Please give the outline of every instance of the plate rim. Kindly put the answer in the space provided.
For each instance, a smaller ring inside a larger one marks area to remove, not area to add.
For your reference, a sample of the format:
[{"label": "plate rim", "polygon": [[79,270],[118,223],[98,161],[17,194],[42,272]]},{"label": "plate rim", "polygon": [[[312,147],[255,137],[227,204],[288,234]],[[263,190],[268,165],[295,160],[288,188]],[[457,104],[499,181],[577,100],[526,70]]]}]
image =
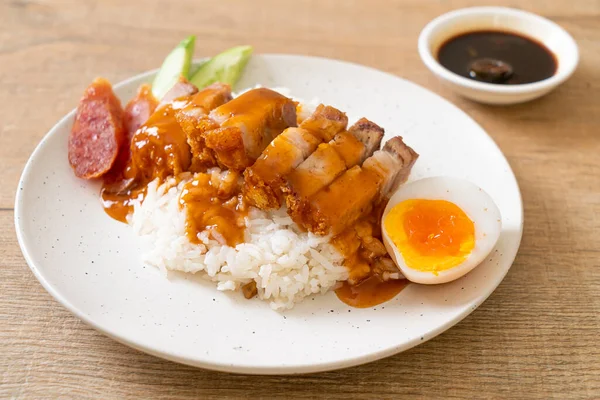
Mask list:
[{"label": "plate rim", "polygon": [[[23,212],[23,182],[31,172],[33,161],[60,127],[75,114],[77,108],[73,109],[57,121],[38,143],[26,162],[19,179],[15,197],[14,212],[14,221],[17,240],[25,261],[40,284],[54,299],[83,322],[112,339],[127,346],[157,357],[182,364],[216,371],[252,375],[286,375],[322,372],[347,368],[379,360],[403,352],[432,339],[460,322],[474,311],[474,307],[465,307],[453,318],[429,331],[426,339],[413,338],[398,345],[366,354],[346,358],[342,360],[321,362],[304,365],[258,366],[234,365],[176,355],[134,342],[119,334],[103,327],[87,316],[58,292],[44,277],[30,255],[25,242],[23,226],[19,222]],[[493,293],[504,279],[512,266],[519,250],[523,236],[524,216],[523,200],[518,180],[506,156],[488,132],[469,115],[457,106],[437,93],[400,76],[368,66],[352,62],[330,58],[307,55],[276,53],[260,53],[252,57],[311,59],[315,61],[340,64],[345,66],[356,67],[385,75],[389,78],[402,80],[406,84],[414,86],[434,96],[479,127],[486,137],[501,155],[508,167],[507,172],[515,183],[520,209],[520,220],[518,226],[518,241],[511,254],[503,253],[506,259],[510,258],[510,265],[496,284],[477,298],[477,308]],[[155,68],[124,79],[113,86],[117,89],[134,81],[146,78],[156,73],[159,68]],[[207,58],[193,59],[194,64]]]}]

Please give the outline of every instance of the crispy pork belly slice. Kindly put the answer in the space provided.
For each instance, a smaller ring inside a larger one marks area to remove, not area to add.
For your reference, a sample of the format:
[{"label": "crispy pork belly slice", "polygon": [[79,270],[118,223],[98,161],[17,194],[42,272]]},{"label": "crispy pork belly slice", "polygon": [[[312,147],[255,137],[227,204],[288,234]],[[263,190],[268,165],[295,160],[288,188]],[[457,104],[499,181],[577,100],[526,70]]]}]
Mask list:
[{"label": "crispy pork belly slice", "polygon": [[384,133],[384,129],[373,122],[365,118],[361,118],[349,128],[349,132],[353,134],[365,147],[364,158],[371,156],[375,150],[379,149]]},{"label": "crispy pork belly slice", "polygon": [[296,213],[290,214],[295,222],[303,226],[310,231],[317,234],[338,234],[353,224],[360,218],[370,212],[377,202],[384,198],[399,184],[405,180],[418,156],[416,152],[406,145],[400,137],[395,137],[386,143],[383,149],[377,151],[363,163],[362,167],[356,166],[348,170],[327,187],[318,192],[306,202],[301,204]]},{"label": "crispy pork belly slice", "polygon": [[245,194],[250,203],[259,208],[264,209],[279,208],[282,203],[282,190],[285,184],[287,175],[315,151],[324,138],[331,138],[337,133],[344,131],[347,125],[347,119],[344,113],[332,107],[321,105],[297,128],[289,128],[271,142],[252,166],[245,171]]},{"label": "crispy pork belly slice", "polygon": [[176,119],[186,134],[188,143],[192,152],[192,158],[190,169],[193,172],[199,172],[217,165],[214,153],[212,150],[206,147],[203,133],[211,129],[215,129],[219,127],[215,122],[208,118],[208,113],[212,110],[226,103],[232,99],[231,90],[230,85],[219,83],[215,83],[205,88],[192,96],[188,104],[176,112]]},{"label": "crispy pork belly slice", "polygon": [[[314,153],[303,162],[293,171],[289,175],[285,190],[286,193],[306,199],[328,185],[350,167],[359,164],[363,150],[362,144],[348,132],[342,132],[335,136],[333,140],[327,143],[320,144]],[[344,156],[337,151],[342,147]]]},{"label": "crispy pork belly slice", "polygon": [[383,129],[375,124],[363,118],[356,123],[346,131],[339,133],[328,143],[319,145],[318,149],[305,161],[289,175],[285,191],[292,198],[287,202],[290,215],[300,212],[305,202],[313,195],[331,183],[348,169],[360,164],[378,148],[384,133]]},{"label": "crispy pork belly slice", "polygon": [[194,123],[199,118],[205,117],[214,109],[232,100],[231,89],[229,85],[220,83],[214,83],[191,96],[187,105],[179,110],[179,114],[183,122],[189,123],[190,122]]},{"label": "crispy pork belly slice", "polygon": [[306,202],[300,202],[300,206],[295,213],[291,215],[295,222],[302,225],[311,232],[319,235],[332,234],[337,235],[372,209],[373,201],[378,195],[378,191],[383,179],[375,173],[363,170],[359,165],[348,170],[332,183]]},{"label": "crispy pork belly slice", "polygon": [[301,128],[311,131],[320,138],[322,142],[327,142],[333,139],[336,134],[345,130],[348,123],[348,119],[345,113],[333,107],[320,104],[313,113],[313,114],[303,121],[300,125]]},{"label": "crispy pork belly slice", "polygon": [[281,187],[283,185],[285,176],[296,167],[312,153],[320,142],[320,139],[305,129],[299,128],[288,128],[271,142],[252,166],[246,169],[244,173],[245,180],[244,189],[244,194],[251,204],[261,209],[279,208],[282,204]]},{"label": "crispy pork belly slice", "polygon": [[[194,125],[194,130],[189,130],[183,129],[186,134],[187,142],[190,147],[192,157],[189,170],[192,172],[202,172],[209,168],[214,167],[218,165],[214,151],[206,146],[204,133],[213,129],[217,129],[220,127],[216,123],[206,116],[198,118],[198,119]],[[178,121],[182,126],[185,126],[178,117]]]},{"label": "crispy pork belly slice", "polygon": [[400,185],[406,181],[414,164],[418,158],[418,154],[410,147],[405,144],[401,137],[397,136],[387,141],[382,150],[377,152],[370,158],[365,161],[363,165],[363,169],[372,170],[378,173],[384,180],[380,191],[380,195],[376,201],[378,201],[386,197]]},{"label": "crispy pork belly slice", "polygon": [[180,77],[177,83],[164,95],[159,104],[157,108],[160,108],[169,103],[170,103],[179,98],[192,95],[198,92],[198,88],[192,84],[183,77]]},{"label": "crispy pork belly slice", "polygon": [[219,129],[209,131],[204,134],[207,147],[214,150],[217,160],[222,167],[237,170],[241,170],[253,164],[272,140],[287,128],[296,126],[296,104],[290,99],[274,91],[264,88],[257,88],[249,91],[211,111],[209,117],[220,125]]}]

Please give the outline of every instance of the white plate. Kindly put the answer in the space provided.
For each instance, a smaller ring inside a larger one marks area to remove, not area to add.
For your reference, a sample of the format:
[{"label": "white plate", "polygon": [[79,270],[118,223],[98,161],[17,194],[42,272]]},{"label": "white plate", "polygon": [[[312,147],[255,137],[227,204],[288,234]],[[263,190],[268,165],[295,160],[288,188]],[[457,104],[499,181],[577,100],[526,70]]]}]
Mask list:
[{"label": "white plate", "polygon": [[[99,201],[99,184],[76,179],[67,161],[67,139],[75,112],[70,113],[49,132],[33,153],[24,170],[16,197],[15,218],[17,234],[24,256],[35,275],[50,294],[81,319],[112,338],[138,349],[174,361],[211,369],[244,373],[278,374],[315,372],[351,366],[379,359],[407,349],[430,339],[458,322],[483,302],[500,283],[514,260],[522,234],[522,203],[517,182],[504,156],[484,130],[455,106],[419,86],[394,76],[358,65],[318,58],[286,55],[260,55],[252,57],[239,88],[257,85],[289,87],[294,96],[308,100],[314,97],[354,115],[367,117],[386,128],[386,138],[399,134],[421,155],[411,174],[411,180],[434,175],[448,175],[468,179],[481,187],[494,198],[503,216],[503,231],[496,249],[485,262],[468,275],[453,283],[437,286],[410,285],[393,300],[370,309],[350,308],[338,300],[334,293],[307,299],[292,310],[282,314],[272,311],[267,303],[256,300],[247,301],[239,293],[219,293],[213,284],[182,276],[167,281],[157,270],[142,267],[133,233],[127,226],[113,220],[104,213]],[[124,102],[131,98],[140,84],[152,80],[153,70],[116,85],[116,92]]]}]

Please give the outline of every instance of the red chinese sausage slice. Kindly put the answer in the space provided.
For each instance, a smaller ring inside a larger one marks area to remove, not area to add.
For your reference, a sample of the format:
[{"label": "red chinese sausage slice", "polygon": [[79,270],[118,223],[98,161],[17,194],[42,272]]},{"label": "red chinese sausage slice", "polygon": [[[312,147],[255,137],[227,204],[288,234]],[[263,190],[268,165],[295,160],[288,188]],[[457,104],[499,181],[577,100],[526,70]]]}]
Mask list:
[{"label": "red chinese sausage slice", "polygon": [[120,182],[124,177],[125,171],[130,160],[131,152],[130,148],[132,139],[137,130],[146,122],[155,110],[158,104],[158,100],[153,96],[151,85],[147,84],[142,84],[138,89],[136,96],[128,102],[124,110],[124,120],[125,138],[120,149],[116,160],[111,169],[104,177],[105,182],[114,187],[114,182],[119,182],[118,188],[125,182]]},{"label": "red chinese sausage slice", "polygon": [[151,85],[147,84],[143,84],[139,88],[135,98],[129,101],[125,108],[124,120],[125,128],[128,138],[129,143],[134,134],[148,119],[155,110],[158,104],[158,100],[153,95]]},{"label": "red chinese sausage slice", "polygon": [[120,148],[125,138],[125,133],[123,119],[123,111],[120,101],[115,95],[109,82],[102,78],[97,78],[86,90],[78,106],[73,127],[68,141],[68,153],[69,161],[77,177],[91,179],[100,177],[110,170],[116,159]]}]

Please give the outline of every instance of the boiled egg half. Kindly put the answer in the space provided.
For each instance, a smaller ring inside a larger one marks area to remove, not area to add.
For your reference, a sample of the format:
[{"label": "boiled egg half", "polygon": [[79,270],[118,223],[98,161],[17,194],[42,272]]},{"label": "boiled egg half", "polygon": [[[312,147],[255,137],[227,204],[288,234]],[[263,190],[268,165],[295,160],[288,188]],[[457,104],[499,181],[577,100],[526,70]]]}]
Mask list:
[{"label": "boiled egg half", "polygon": [[407,279],[414,282],[424,284],[436,284],[449,282],[463,276],[481,263],[494,248],[499,238],[502,225],[500,211],[489,195],[476,185],[465,180],[441,176],[421,179],[401,186],[389,200],[382,217],[382,230],[384,242],[388,252]]}]

